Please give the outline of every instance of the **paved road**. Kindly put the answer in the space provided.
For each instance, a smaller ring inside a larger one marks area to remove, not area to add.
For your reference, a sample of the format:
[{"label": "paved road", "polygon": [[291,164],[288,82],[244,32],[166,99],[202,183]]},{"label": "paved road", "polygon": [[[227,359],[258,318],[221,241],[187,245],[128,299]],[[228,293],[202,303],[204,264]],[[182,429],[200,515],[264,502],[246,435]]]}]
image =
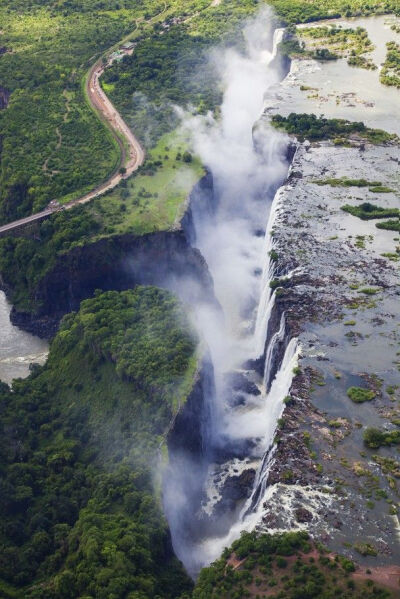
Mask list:
[{"label": "paved road", "polygon": [[[48,207],[42,211],[27,217],[9,223],[0,227],[0,235],[26,224],[42,220],[58,210],[69,209],[79,204],[84,204],[112,189],[119,184],[122,178],[127,178],[143,163],[145,154],[140,144],[102,89],[99,80],[104,71],[104,67],[101,59],[92,66],[87,79],[86,88],[89,100],[101,119],[106,122],[119,146],[121,154],[119,163],[107,181],[101,184],[83,196],[61,206]],[[126,168],[126,173],[122,175],[119,171],[122,165]],[[125,143],[122,142],[121,137],[124,139]]]}]

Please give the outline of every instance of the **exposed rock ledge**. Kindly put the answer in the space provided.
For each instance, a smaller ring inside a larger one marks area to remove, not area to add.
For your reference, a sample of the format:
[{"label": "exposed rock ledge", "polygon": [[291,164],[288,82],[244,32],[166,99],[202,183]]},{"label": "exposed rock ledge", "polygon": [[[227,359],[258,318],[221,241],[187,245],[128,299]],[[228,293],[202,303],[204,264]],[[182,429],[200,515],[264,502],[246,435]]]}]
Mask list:
[{"label": "exposed rock ledge", "polygon": [[[397,508],[398,488],[395,451],[367,450],[362,439],[363,431],[368,425],[392,430],[400,412],[394,400],[400,390],[386,391],[398,383],[396,349],[399,339],[399,274],[397,264],[381,254],[395,255],[396,233],[375,228],[375,220],[363,221],[340,210],[344,204],[359,205],[360,201],[368,201],[385,208],[398,206],[399,185],[395,169],[400,157],[400,148],[396,146],[339,147],[326,142],[315,145],[299,144],[288,180],[280,192],[279,207],[274,229],[275,275],[282,278],[271,322],[277,324],[285,312],[288,338],[298,336],[302,349],[301,371],[294,379],[290,394],[292,399],[286,409],[277,436],[277,447],[269,478],[270,484],[261,528],[270,530],[307,529],[332,549],[361,559],[356,549],[360,543],[370,543],[379,555],[364,557],[366,564],[398,563]],[[393,193],[372,193],[368,187],[340,187],[317,185],[314,181],[342,177],[380,181],[383,186],[393,189]],[[354,404],[347,395],[347,389],[352,385],[373,388],[377,398],[366,404]],[[288,281],[283,278],[290,271],[292,275]],[[391,466],[384,462],[385,457],[389,458]]]},{"label": "exposed rock ledge", "polygon": [[213,296],[212,281],[204,260],[199,252],[189,246],[184,231],[162,232],[149,234],[137,237],[129,234],[102,239],[97,242],[74,248],[66,254],[59,256],[55,265],[40,282],[35,292],[34,302],[40,307],[35,314],[21,312],[13,308],[10,316],[12,323],[23,329],[43,337],[50,337],[55,333],[60,319],[67,313],[78,309],[81,301],[92,296],[95,289],[110,290],[124,290],[139,284],[152,284],[175,290],[179,279],[189,279],[197,283],[187,286],[183,291],[185,301],[201,298],[209,301]]}]

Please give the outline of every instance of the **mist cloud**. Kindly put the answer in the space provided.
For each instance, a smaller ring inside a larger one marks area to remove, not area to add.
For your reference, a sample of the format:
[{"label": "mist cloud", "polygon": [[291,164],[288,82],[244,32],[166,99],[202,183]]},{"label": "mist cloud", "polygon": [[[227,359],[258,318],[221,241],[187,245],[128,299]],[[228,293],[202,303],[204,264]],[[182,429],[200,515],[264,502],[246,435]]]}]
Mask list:
[{"label": "mist cloud", "polygon": [[[268,408],[262,378],[258,383],[262,393],[249,397],[245,410],[232,408],[227,374],[242,372],[244,363],[251,358],[259,358],[260,344],[257,340],[256,317],[262,291],[261,275],[268,259],[264,237],[270,206],[276,190],[286,177],[288,165],[286,160],[287,138],[260,120],[267,90],[279,81],[281,74],[276,52],[279,35],[273,28],[273,12],[265,7],[242,29],[244,43],[240,49],[215,48],[210,54],[210,60],[219,74],[224,92],[220,115],[192,115],[178,109],[185,135],[189,134],[194,151],[212,174],[214,190],[213,206],[203,205],[192,206],[195,245],[205,257],[214,282],[216,296],[222,311],[208,304],[199,303],[192,306],[192,320],[210,351],[215,377],[215,389],[212,397],[205,398],[213,404],[208,411],[212,416],[211,452],[224,444],[239,445],[249,439],[258,439],[259,459],[268,447],[273,436],[283,399],[290,385],[287,373],[275,385]],[[226,537],[191,542],[188,533],[197,517],[193,512],[197,505],[191,510],[194,465],[192,456],[186,461],[181,453],[174,464],[173,456],[164,493],[164,503],[177,553],[191,573],[215,557],[226,539],[231,540],[250,522],[234,524]],[[204,460],[197,467],[197,483],[207,470]],[[190,281],[186,280],[182,284],[186,296]]]}]

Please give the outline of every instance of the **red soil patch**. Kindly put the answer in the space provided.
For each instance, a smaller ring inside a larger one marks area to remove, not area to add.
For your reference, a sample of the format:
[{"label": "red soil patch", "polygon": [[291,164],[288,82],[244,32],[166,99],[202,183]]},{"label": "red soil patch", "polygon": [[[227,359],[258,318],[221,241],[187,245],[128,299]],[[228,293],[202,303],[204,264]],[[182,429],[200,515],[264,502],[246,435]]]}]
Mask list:
[{"label": "red soil patch", "polygon": [[353,574],[353,578],[356,580],[363,580],[370,579],[379,584],[390,589],[396,590],[400,591],[400,566],[385,566],[381,567],[373,567],[369,568],[372,574],[366,574],[364,570],[362,571],[358,571]]}]

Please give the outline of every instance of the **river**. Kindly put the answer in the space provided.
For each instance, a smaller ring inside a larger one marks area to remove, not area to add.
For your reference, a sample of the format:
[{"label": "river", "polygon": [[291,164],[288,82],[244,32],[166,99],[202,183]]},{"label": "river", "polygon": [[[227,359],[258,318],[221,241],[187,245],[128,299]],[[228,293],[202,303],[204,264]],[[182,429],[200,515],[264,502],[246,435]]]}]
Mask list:
[{"label": "river", "polygon": [[0,291],[0,380],[10,384],[13,379],[28,376],[30,363],[36,363],[43,364],[47,358],[48,348],[48,342],[23,331],[13,325],[10,321],[9,315],[11,310],[11,306],[7,300],[4,293]]},{"label": "river", "polygon": [[[379,78],[380,68],[386,57],[386,44],[391,41],[400,42],[400,34],[390,28],[394,21],[394,17],[386,16],[332,20],[319,22],[311,26],[320,26],[326,24],[352,28],[363,27],[374,45],[373,51],[365,56],[371,59],[378,68],[374,71],[348,66],[346,58],[323,62],[307,59],[296,59],[292,61],[290,73],[282,83],[269,91],[265,108],[286,116],[292,112],[322,114],[329,118],[343,118],[353,121],[361,121],[370,127],[382,129],[391,133],[400,134],[400,111],[399,90],[394,87],[389,87],[381,84]],[[281,100],[283,94],[285,100],[284,104]]]}]

